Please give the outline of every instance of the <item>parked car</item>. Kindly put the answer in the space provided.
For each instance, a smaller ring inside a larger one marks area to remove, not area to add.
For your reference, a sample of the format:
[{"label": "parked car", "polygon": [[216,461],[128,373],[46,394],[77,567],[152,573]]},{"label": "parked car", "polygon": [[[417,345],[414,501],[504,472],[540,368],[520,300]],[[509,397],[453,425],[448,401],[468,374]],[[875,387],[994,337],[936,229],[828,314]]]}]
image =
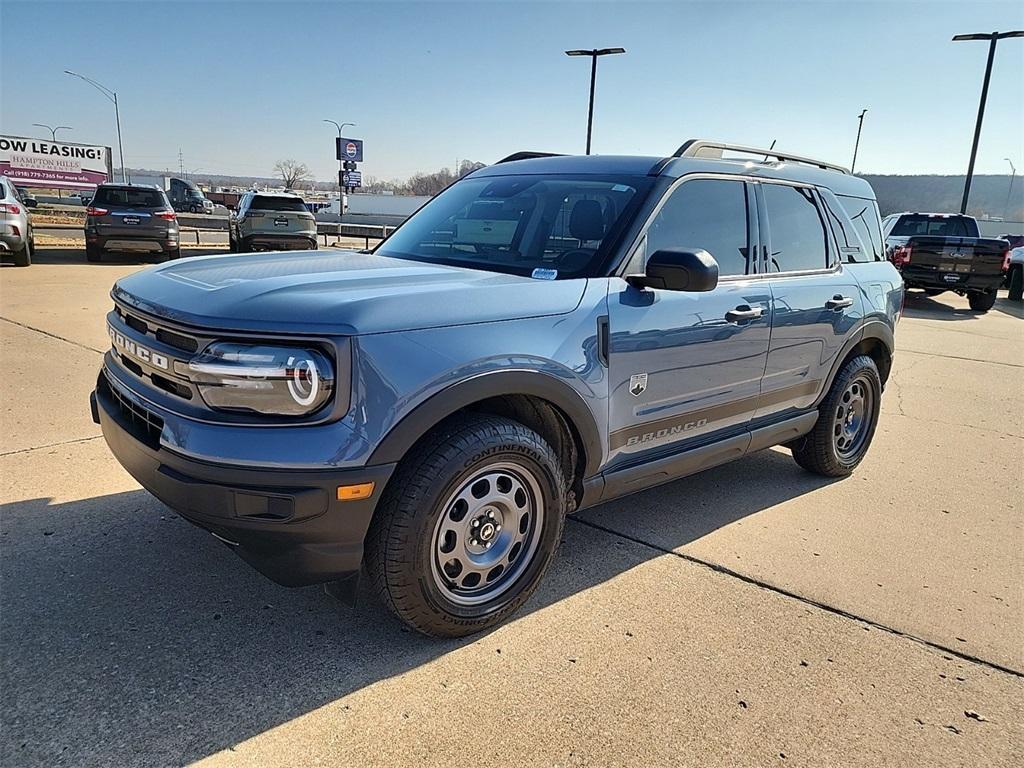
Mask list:
[{"label": "parked car", "polygon": [[[143,270],[117,280],[107,321],[111,341],[90,407],[113,454],[143,486],[278,583],[294,586],[323,582],[338,597],[352,596],[362,565],[385,606],[424,634],[456,637],[491,627],[517,610],[535,589],[558,547],[566,514],[783,443],[803,468],[831,478],[852,474],[873,441],[903,298],[903,281],[883,256],[879,216],[870,185],[836,166],[779,152],[690,140],[671,157],[560,156],[520,153],[466,176],[431,200],[371,253],[347,252],[206,257]],[[723,148],[743,157],[722,160]]]},{"label": "parked car", "polygon": [[32,209],[38,207],[38,201],[30,190],[22,187],[17,187],[18,196],[28,209]]},{"label": "parked car", "polygon": [[901,213],[889,215],[882,223],[888,258],[900,272],[907,288],[921,288],[931,297],[947,291],[953,291],[968,298],[971,309],[985,313],[994,305],[998,288],[1002,280],[1004,258],[1008,247],[1005,241],[995,238],[981,238],[977,222],[973,217],[955,214],[925,213]]},{"label": "parked car", "polygon": [[34,236],[30,214],[27,205],[21,198],[18,190],[6,176],[0,176],[0,253],[11,256],[16,266],[30,266],[34,249]]},{"label": "parked car", "polygon": [[179,229],[176,215],[163,190],[151,185],[104,183],[99,186],[91,204],[87,209],[85,223],[86,257],[89,262],[99,262],[106,251],[120,251],[140,253],[160,253],[173,260],[180,257]]},{"label": "parked car", "polygon": [[1006,280],[1008,291],[1008,299],[1012,301],[1021,301],[1024,296],[1024,238],[1021,238],[1021,244],[1011,248],[1008,254],[1008,263]]},{"label": "parked car", "polygon": [[230,215],[229,245],[232,252],[247,252],[259,250],[317,249],[317,226],[314,216],[309,211],[300,196],[285,192],[261,192],[249,191],[241,199],[237,213]]}]

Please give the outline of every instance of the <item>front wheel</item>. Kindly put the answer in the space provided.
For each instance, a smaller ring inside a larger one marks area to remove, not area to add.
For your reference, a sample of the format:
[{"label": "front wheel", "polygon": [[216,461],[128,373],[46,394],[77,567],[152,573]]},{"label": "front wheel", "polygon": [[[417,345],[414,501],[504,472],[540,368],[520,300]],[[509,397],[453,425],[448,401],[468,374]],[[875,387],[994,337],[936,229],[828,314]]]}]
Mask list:
[{"label": "front wheel", "polygon": [[881,382],[875,362],[868,356],[862,355],[849,360],[839,372],[819,409],[819,417],[813,429],[806,436],[791,443],[793,457],[800,466],[814,473],[829,477],[844,477],[850,475],[865,456],[873,437],[880,412]]},{"label": "front wheel", "polygon": [[994,306],[997,296],[996,291],[989,291],[985,292],[980,292],[968,293],[968,299],[970,308],[975,311],[986,312]]},{"label": "front wheel", "polygon": [[492,627],[514,613],[536,589],[558,546],[564,524],[566,484],[556,453],[536,432],[510,419],[481,416],[457,420],[441,427],[403,460],[381,501],[367,538],[366,563],[370,578],[379,597],[400,620],[424,634],[441,637],[465,636]]}]

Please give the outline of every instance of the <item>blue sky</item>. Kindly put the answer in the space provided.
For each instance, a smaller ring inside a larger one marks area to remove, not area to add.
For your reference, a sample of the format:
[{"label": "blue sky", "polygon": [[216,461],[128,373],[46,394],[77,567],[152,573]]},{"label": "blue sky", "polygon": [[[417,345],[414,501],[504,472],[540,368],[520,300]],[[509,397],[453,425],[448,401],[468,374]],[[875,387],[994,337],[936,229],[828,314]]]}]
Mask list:
[{"label": "blue sky", "polygon": [[[366,140],[364,173],[386,178],[433,170],[466,158],[487,162],[521,149],[583,152],[590,60],[565,57],[567,48],[621,46],[629,52],[599,63],[594,152],[670,154],[684,139],[695,136],[777,147],[849,165],[860,109],[868,108],[857,169],[871,173],[963,173],[966,167],[988,43],[950,43],[953,34],[1024,28],[1024,4],[1017,2],[763,2],[759,3],[519,2],[442,3],[20,2],[0,0],[0,131],[42,137],[32,122],[73,125],[66,140],[116,145],[111,105],[84,83],[62,73],[73,68],[119,91],[126,165],[177,171],[180,147],[187,171],[269,175],[276,160],[289,157],[307,163],[321,181],[334,176],[333,129],[322,118],[357,122],[351,134]],[[1008,156],[1024,173],[1024,44],[1024,38],[1000,42],[976,172],[1006,173]]]}]

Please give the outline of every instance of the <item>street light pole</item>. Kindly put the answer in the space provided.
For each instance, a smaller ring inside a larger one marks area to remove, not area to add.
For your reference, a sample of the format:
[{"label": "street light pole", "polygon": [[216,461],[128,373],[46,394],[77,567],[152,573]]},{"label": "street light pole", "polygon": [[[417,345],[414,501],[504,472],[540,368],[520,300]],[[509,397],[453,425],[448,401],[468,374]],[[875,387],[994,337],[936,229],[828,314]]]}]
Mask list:
[{"label": "street light pole", "polygon": [[961,215],[966,213],[972,181],[983,119],[996,47],[999,40],[1011,37],[1024,37],[1024,30],[999,33],[999,32],[957,35],[952,38],[953,41],[973,41],[986,40],[990,41],[989,49],[972,146],[960,211]]},{"label": "street light pole", "polygon": [[1009,219],[1009,205],[1010,205],[1015,178],[1015,174],[1016,170],[1014,165],[1009,158],[1003,158],[1010,164],[1011,170],[1011,176],[1006,199],[1006,202],[1004,206],[1004,219]]},{"label": "street light pole", "polygon": [[64,70],[65,73],[78,78],[90,84],[98,90],[114,104],[118,143],[119,157],[121,169],[122,182],[127,182],[126,172],[123,155],[123,150],[117,93],[92,79],[78,73],[67,70]]},{"label": "street light pole", "polygon": [[56,142],[56,131],[63,129],[69,130],[73,129],[69,126],[55,126],[55,127],[45,124],[33,124],[33,126],[39,127],[43,127],[51,132],[51,137],[52,141]]},{"label": "street light pole", "polygon": [[591,145],[596,79],[597,58],[601,56],[613,54],[622,54],[626,52],[624,48],[606,48],[604,49],[591,49],[569,50],[564,52],[570,56],[590,56],[592,60],[590,86],[586,146],[586,154],[591,155]]},{"label": "street light pole", "polygon": [[856,162],[864,117],[868,109],[863,109],[858,118],[859,122],[850,172],[853,174],[855,170]]},{"label": "street light pole", "polygon": [[[338,179],[339,193],[339,222],[344,213],[344,193],[342,184],[344,169],[344,162],[338,151],[339,173]],[[337,128],[339,144],[343,136],[343,129],[346,125],[356,127],[356,123],[348,122],[339,123],[333,120],[327,119],[322,120],[332,124]]]}]

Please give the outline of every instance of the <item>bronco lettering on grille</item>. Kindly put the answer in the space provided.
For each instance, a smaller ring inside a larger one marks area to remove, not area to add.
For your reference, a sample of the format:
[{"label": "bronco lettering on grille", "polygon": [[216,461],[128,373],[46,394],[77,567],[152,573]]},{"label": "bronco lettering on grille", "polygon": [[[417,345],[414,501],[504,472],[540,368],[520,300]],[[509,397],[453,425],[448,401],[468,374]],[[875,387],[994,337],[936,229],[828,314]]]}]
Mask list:
[{"label": "bronco lettering on grille", "polygon": [[134,342],[108,324],[108,331],[112,344],[119,353],[124,353],[150,365],[167,371],[169,367],[168,357],[162,355]]}]

